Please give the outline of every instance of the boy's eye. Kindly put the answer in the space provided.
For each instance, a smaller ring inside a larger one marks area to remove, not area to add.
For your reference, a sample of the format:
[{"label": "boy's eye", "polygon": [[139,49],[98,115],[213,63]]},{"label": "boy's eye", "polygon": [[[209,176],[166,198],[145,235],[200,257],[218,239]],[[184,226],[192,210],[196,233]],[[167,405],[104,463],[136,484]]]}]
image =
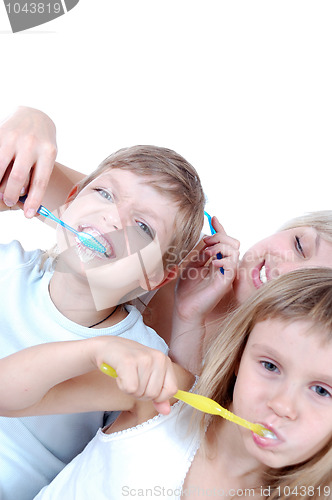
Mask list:
[{"label": "boy's eye", "polygon": [[137,221],[138,226],[140,227],[142,231],[148,235],[152,240],[153,238],[153,232],[149,227],[148,225],[140,221]]},{"label": "boy's eye", "polygon": [[316,385],[311,387],[313,391],[317,394],[322,397],[326,397],[327,398],[332,397],[331,393],[323,387],[318,385]]},{"label": "boy's eye", "polygon": [[279,371],[276,365],[273,363],[269,361],[261,361],[262,366],[268,371],[273,372],[277,372]]},{"label": "boy's eye", "polygon": [[295,246],[297,251],[304,257],[305,257],[304,251],[302,246],[301,244],[300,237],[296,236],[295,237]]},{"label": "boy's eye", "polygon": [[113,201],[113,195],[111,193],[104,189],[100,188],[95,188],[95,191],[99,193],[98,194],[104,198],[109,201]]}]

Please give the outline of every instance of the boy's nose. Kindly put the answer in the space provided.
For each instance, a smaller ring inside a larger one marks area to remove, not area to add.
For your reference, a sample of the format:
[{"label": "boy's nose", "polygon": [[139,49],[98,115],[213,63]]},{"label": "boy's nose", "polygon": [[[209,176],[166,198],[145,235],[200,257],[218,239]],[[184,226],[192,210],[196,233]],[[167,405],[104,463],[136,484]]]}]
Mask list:
[{"label": "boy's nose", "polygon": [[296,420],[298,412],[297,407],[297,400],[296,395],[294,390],[290,388],[283,387],[277,392],[272,395],[269,399],[267,404],[269,408],[273,410],[275,414],[282,418],[286,418],[290,420]]},{"label": "boy's nose", "polygon": [[109,212],[104,214],[104,217],[109,227],[116,229],[114,230],[122,229],[123,226],[122,223],[121,215],[118,208],[115,206]]}]

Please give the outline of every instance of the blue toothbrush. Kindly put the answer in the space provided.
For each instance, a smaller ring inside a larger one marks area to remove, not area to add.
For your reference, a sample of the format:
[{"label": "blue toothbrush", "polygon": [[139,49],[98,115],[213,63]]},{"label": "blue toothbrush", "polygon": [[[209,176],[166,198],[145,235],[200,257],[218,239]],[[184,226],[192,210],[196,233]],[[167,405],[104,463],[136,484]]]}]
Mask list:
[{"label": "blue toothbrush", "polygon": [[[205,211],[204,210],[204,215],[207,217],[209,224],[211,232],[212,235],[216,233],[215,229],[213,228],[211,220],[213,218]],[[219,251],[216,256],[218,260],[220,260],[222,259],[222,255]],[[224,270],[221,266],[220,271],[223,275],[224,274]]]},{"label": "blue toothbrush", "polygon": [[[105,246],[101,244],[98,240],[88,233],[76,230],[51,213],[47,208],[42,205],[41,204],[37,211],[37,213],[54,221],[59,224],[66,229],[74,233],[82,244],[87,247],[93,250],[97,251],[106,255],[107,257]],[[26,195],[19,198],[20,202],[24,203],[28,195]]]}]

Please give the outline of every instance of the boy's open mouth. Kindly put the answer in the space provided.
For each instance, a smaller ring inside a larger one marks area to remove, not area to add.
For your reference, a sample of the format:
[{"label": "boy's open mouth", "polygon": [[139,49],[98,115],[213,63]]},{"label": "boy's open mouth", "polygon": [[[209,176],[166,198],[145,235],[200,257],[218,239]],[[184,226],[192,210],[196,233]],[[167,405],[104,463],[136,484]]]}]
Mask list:
[{"label": "boy's open mouth", "polygon": [[116,257],[115,251],[110,241],[99,231],[94,227],[87,225],[81,225],[78,227],[78,231],[82,231],[87,233],[92,236],[106,248],[106,252],[102,253],[87,247],[81,242],[76,238],[75,238],[77,245],[78,252],[80,259],[84,262],[88,262],[94,258],[97,257],[101,259],[112,259]]}]

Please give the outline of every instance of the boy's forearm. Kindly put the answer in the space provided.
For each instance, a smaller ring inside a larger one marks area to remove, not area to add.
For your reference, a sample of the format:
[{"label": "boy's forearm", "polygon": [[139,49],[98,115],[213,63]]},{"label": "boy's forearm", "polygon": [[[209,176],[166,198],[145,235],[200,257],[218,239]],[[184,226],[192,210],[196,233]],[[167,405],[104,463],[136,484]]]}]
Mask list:
[{"label": "boy's forearm", "polygon": [[[2,381],[0,388],[0,415],[11,417],[64,413],[74,413],[96,411],[132,410],[136,404],[136,398],[142,395],[158,404],[164,404],[178,390],[171,360],[160,351],[150,348],[131,340],[115,336],[101,336],[85,340],[58,342],[30,347],[0,360],[0,370]],[[99,369],[102,362],[109,364],[117,371],[118,376],[116,380],[103,374]]]},{"label": "boy's forearm", "polygon": [[72,341],[38,345],[18,352],[5,358],[0,359],[0,370],[2,382],[0,389],[0,410],[2,414],[16,410],[22,410],[39,402],[52,387],[66,380],[83,374],[97,368],[91,356],[91,351],[94,346],[84,341]]},{"label": "boy's forearm", "polygon": [[84,178],[84,174],[76,171],[57,162],[55,162],[48,186],[43,197],[42,204],[52,211],[53,210],[65,204],[69,194],[74,186]]}]

